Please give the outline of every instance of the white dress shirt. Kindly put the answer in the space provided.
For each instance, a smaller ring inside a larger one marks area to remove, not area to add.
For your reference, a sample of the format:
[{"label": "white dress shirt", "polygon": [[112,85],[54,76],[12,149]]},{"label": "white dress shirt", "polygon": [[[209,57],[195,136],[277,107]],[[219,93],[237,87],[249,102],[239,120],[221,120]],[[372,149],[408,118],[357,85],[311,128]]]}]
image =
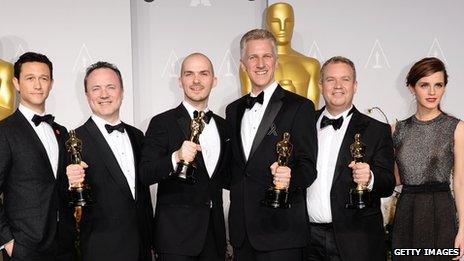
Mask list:
[{"label": "white dress shirt", "polygon": [[[221,149],[221,145],[220,138],[217,126],[213,117],[212,117],[207,125],[205,122],[205,126],[199,138],[199,142],[201,146],[201,151],[206,167],[209,177],[213,175],[215,169],[218,162]],[[185,101],[181,102],[188,112],[192,120],[195,109],[192,105]],[[171,157],[174,169],[176,168],[177,163],[175,159],[175,151]],[[208,113],[209,109],[207,108],[203,111]]]},{"label": "white dress shirt", "polygon": [[[259,126],[262,120],[263,116],[271,97],[276,89],[278,84],[275,81],[266,88],[264,90],[263,104],[255,103],[251,109],[246,109],[243,116],[241,124],[241,136],[243,148],[246,160],[248,160],[252,145]],[[257,97],[252,93],[250,93],[251,97]]]},{"label": "white dress shirt", "polygon": [[21,113],[23,114],[38,136],[46,151],[50,164],[52,168],[54,177],[57,177],[58,162],[59,156],[59,151],[58,142],[53,129],[48,123],[42,122],[37,126],[35,124],[32,120],[35,114],[43,117],[46,113],[37,113],[21,104],[20,104],[18,108]]},{"label": "white dress shirt", "polygon": [[[347,128],[352,117],[352,114],[348,115],[348,114],[352,107],[336,116],[331,115],[327,110],[324,110],[320,116],[316,124],[318,139],[317,173],[317,177],[313,184],[307,189],[307,205],[310,222],[319,223],[331,223],[332,219],[330,195],[335,169],[340,148],[344,138]],[[330,125],[322,129],[321,130],[320,125],[323,115],[333,120],[343,116],[343,123],[340,129],[336,130]],[[368,189],[372,189],[374,178],[372,174]],[[348,193],[345,198],[348,200]]]},{"label": "white dress shirt", "polygon": [[113,153],[116,158],[120,168],[124,175],[130,188],[133,197],[135,200],[135,164],[132,146],[129,136],[126,129],[124,133],[114,130],[111,134],[105,129],[105,124],[114,125],[121,123],[119,119],[114,123],[110,123],[99,117],[93,114],[91,117],[104,137],[106,141],[110,147]]}]

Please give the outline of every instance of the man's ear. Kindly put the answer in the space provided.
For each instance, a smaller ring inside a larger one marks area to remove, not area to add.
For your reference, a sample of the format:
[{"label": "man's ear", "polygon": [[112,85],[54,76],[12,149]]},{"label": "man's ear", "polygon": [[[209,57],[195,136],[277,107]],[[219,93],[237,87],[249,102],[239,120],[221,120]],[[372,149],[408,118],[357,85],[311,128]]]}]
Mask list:
[{"label": "man's ear", "polygon": [[13,79],[13,84],[15,88],[18,92],[20,92],[19,85],[19,78],[18,80],[15,76]]}]

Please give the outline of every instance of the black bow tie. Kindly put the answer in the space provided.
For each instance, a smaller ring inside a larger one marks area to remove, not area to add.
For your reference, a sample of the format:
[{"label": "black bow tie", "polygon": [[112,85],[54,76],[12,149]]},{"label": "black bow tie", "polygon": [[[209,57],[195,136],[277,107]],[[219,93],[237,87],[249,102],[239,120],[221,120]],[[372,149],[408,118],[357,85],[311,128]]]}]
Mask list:
[{"label": "black bow tie", "polygon": [[32,119],[33,123],[34,121],[35,126],[37,126],[42,122],[47,122],[51,127],[54,121],[54,116],[50,115],[52,114],[47,114],[43,116],[38,116],[40,115],[35,114]]},{"label": "black bow tie", "polygon": [[111,134],[114,130],[118,131],[122,133],[124,133],[125,129],[123,123],[119,123],[119,124],[112,126],[114,125],[105,124],[105,127],[109,134]]},{"label": "black bow tie", "polygon": [[246,101],[246,107],[247,109],[251,109],[254,105],[256,103],[263,104],[264,94],[263,90],[257,97],[253,97],[250,95],[247,96]]},{"label": "black bow tie", "polygon": [[[336,119],[329,119],[328,117],[324,116],[323,117],[321,121],[320,126],[321,129],[329,125],[332,125],[334,129],[335,130],[339,130],[343,123],[343,116],[340,117]],[[355,107],[353,106],[348,113],[346,117],[347,117],[352,114],[355,110]]]},{"label": "black bow tie", "polygon": [[[208,112],[204,113],[203,121],[207,124],[209,124],[210,121],[213,116],[213,113],[210,109]],[[193,116],[195,118],[197,117],[199,112],[195,110]]]},{"label": "black bow tie", "polygon": [[335,131],[336,130],[337,130],[342,126],[343,122],[343,117],[340,117],[336,119],[329,119],[328,117],[324,116],[323,117],[321,121],[320,126],[321,129],[331,124]]}]

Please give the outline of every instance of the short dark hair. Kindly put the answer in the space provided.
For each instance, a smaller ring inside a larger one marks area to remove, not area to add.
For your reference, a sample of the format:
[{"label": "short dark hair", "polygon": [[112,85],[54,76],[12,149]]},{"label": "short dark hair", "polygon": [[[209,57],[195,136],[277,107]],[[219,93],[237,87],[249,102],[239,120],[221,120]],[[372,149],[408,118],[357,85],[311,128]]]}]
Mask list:
[{"label": "short dark hair", "polygon": [[433,57],[428,57],[420,60],[413,65],[410,69],[406,78],[406,86],[414,87],[421,78],[429,76],[437,72],[443,72],[444,76],[444,83],[446,87],[448,80],[448,76],[445,65],[440,59]]},{"label": "short dark hair", "polygon": [[23,54],[22,54],[14,64],[14,76],[19,82],[20,76],[21,68],[24,63],[33,62],[37,62],[46,64],[49,68],[50,72],[50,79],[53,80],[53,67],[52,63],[48,58],[48,57],[42,54],[33,52],[27,52]]},{"label": "short dark hair", "polygon": [[99,61],[91,65],[86,69],[86,73],[84,79],[84,89],[86,93],[87,91],[87,81],[89,76],[94,70],[101,69],[109,69],[115,72],[119,79],[120,84],[122,89],[123,89],[123,82],[121,73],[117,66],[111,63],[103,61]]},{"label": "short dark hair", "polygon": [[325,61],[321,68],[320,73],[320,82],[324,81],[323,80],[325,68],[330,64],[341,63],[348,64],[353,71],[353,75],[354,79],[353,80],[355,83],[356,79],[356,71],[354,63],[349,59],[345,57],[341,56],[335,56]]}]

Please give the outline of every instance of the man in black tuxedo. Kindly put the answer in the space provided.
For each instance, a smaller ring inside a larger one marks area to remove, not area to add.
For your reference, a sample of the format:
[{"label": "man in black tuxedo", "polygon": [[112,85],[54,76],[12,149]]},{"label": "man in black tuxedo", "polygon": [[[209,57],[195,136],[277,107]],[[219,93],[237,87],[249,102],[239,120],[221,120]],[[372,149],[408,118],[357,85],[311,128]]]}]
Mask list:
[{"label": "man in black tuxedo", "polygon": [[149,187],[141,184],[138,169],[143,132],[121,121],[119,113],[123,98],[123,84],[121,74],[117,67],[107,62],[98,62],[87,68],[84,83],[85,92],[93,115],[83,125],[76,129],[76,136],[83,141],[82,165],[72,164],[67,167],[67,174],[71,184],[83,181],[85,175],[85,182],[90,186],[94,203],[90,206],[84,208],[80,229],[81,252],[84,261],[102,260],[123,261],[131,260],[138,261],[152,261],[152,256],[151,252],[152,246],[151,234],[153,213],[150,196]]},{"label": "man in black tuxedo", "polygon": [[54,117],[45,113],[45,103],[53,84],[53,65],[45,55],[29,52],[22,55],[14,65],[14,76],[13,83],[20,96],[19,108],[10,116],[0,122],[0,187],[3,194],[3,203],[0,207],[0,243],[2,247],[4,260],[44,261],[61,260],[73,260],[74,246],[74,219],[72,215],[72,210],[67,207],[67,179],[65,172],[66,151],[64,146],[67,136],[66,129],[54,122]]},{"label": "man in black tuxedo", "polygon": [[[230,192],[230,207],[229,214],[230,236],[236,260],[302,260],[304,249],[309,238],[304,194],[306,189],[316,177],[315,165],[317,145],[314,119],[315,115],[313,103],[307,99],[283,89],[274,81],[274,74],[277,64],[276,40],[268,30],[256,29],[245,34],[240,41],[241,57],[241,67],[248,75],[252,84],[252,91],[228,106],[226,110],[226,117],[231,129],[232,152]],[[266,190],[272,183],[289,188],[291,208],[287,209],[274,209],[264,206],[261,202],[264,198]],[[277,167],[276,144],[283,139],[283,132],[288,132],[294,148],[287,167]]]},{"label": "man in black tuxedo", "polygon": [[[379,198],[391,196],[395,185],[393,171],[394,161],[392,142],[389,126],[360,113],[352,104],[353,97],[357,89],[356,74],[353,62],[346,58],[337,56],[326,61],[321,69],[320,89],[325,101],[326,107],[317,112],[318,150],[317,168],[318,177],[307,191],[307,201],[311,235],[308,260],[380,260],[386,260],[385,237]],[[357,184],[366,185],[371,194],[372,205],[362,209],[347,209],[345,205],[349,202],[349,189],[355,188]],[[366,146],[363,163],[355,163],[350,152],[350,145],[354,143],[354,134],[360,134],[361,140]]]},{"label": "man in black tuxedo", "polygon": [[[223,211],[222,192],[226,178],[229,141],[228,130],[224,119],[213,113],[208,107],[208,100],[211,90],[217,85],[211,60],[202,53],[194,53],[187,56],[182,63],[179,83],[184,93],[184,101],[177,107],[162,113],[152,118],[145,136],[140,166],[142,173],[142,182],[147,185],[158,183],[154,233],[156,249],[160,260],[202,260],[207,261],[224,260],[226,247],[225,224]],[[194,176],[196,182],[191,184],[176,178],[175,170],[177,162],[182,161],[195,163],[196,169]],[[193,116],[200,111],[207,112],[203,121],[204,128],[199,138],[199,145],[190,140],[191,131],[190,127]]]}]

